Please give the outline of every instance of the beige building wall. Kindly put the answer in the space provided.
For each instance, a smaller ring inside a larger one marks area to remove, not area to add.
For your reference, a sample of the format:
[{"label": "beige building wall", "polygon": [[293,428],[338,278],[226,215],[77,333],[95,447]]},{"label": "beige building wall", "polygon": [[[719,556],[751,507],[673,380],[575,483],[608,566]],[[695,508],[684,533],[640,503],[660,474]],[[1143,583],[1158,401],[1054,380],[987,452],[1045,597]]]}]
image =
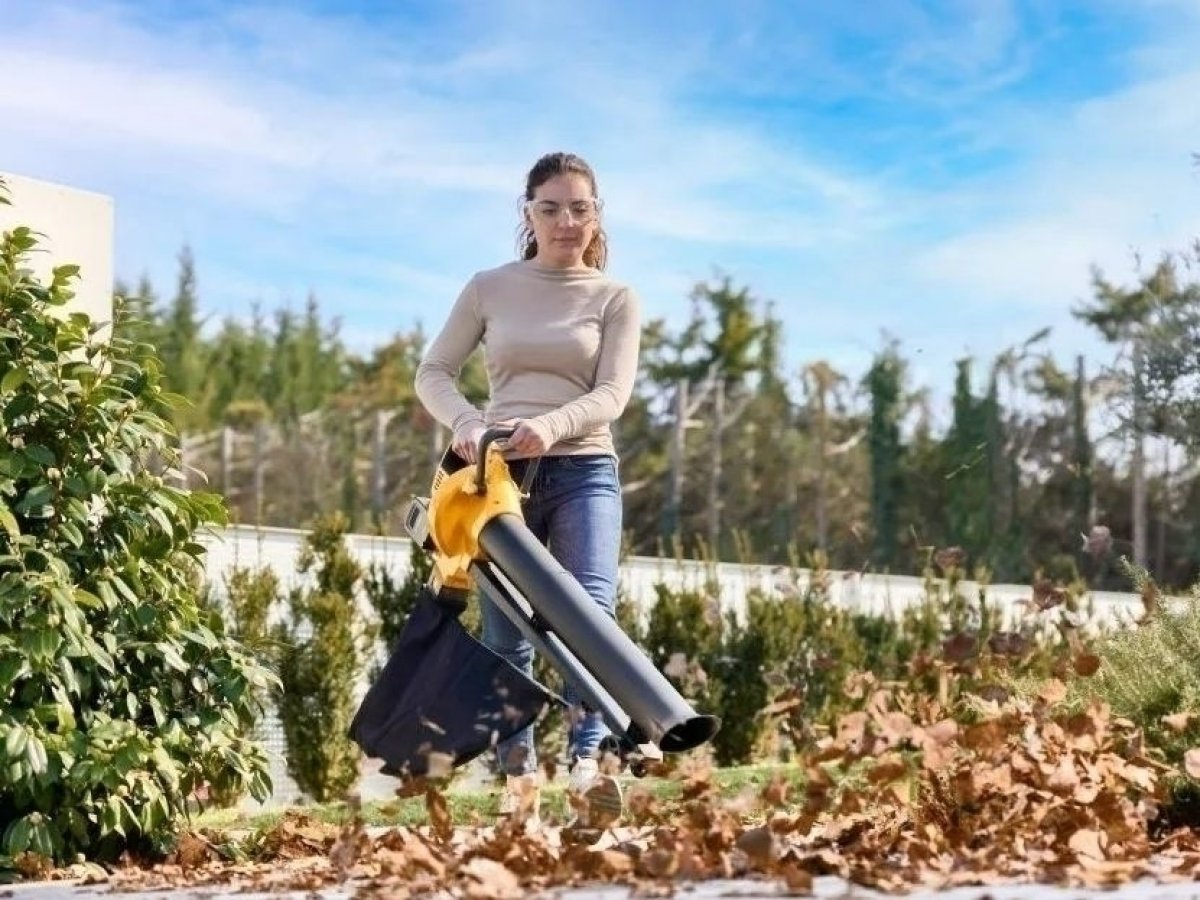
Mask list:
[{"label": "beige building wall", "polygon": [[0,171],[0,177],[6,184],[11,205],[0,205],[0,233],[24,224],[40,234],[39,251],[30,255],[30,264],[41,278],[48,279],[53,267],[64,264],[77,264],[80,268],[79,278],[73,284],[76,295],[71,309],[87,312],[95,322],[110,323],[112,315],[114,207],[112,199],[107,196]]}]

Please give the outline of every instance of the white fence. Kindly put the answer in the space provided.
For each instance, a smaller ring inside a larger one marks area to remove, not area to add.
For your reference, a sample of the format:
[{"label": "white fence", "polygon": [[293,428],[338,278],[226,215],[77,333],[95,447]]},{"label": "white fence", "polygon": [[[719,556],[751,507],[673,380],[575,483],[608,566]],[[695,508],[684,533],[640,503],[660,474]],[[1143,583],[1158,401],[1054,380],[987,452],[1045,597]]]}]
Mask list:
[{"label": "white fence", "polygon": [[[777,566],[747,565],[630,556],[621,565],[621,583],[626,596],[644,611],[653,603],[656,584],[703,589],[712,584],[723,608],[741,611],[748,592],[756,588],[769,593],[807,587],[814,573],[808,570]],[[219,590],[224,575],[235,566],[273,568],[285,590],[297,584],[296,561],[305,532],[299,530],[239,526],[211,531],[200,539],[208,547],[206,575]],[[828,600],[835,605],[862,612],[894,612],[921,601],[927,587],[920,577],[848,572],[826,572]],[[350,547],[362,564],[374,563],[385,567],[396,576],[401,578],[409,568],[410,543],[407,539],[357,534],[347,536]],[[1087,598],[1096,620],[1112,621],[1140,613],[1141,601],[1137,594],[1094,591]],[[1020,602],[1032,598],[1029,585],[993,584],[986,587],[987,602],[1007,614],[1017,614]],[[967,596],[975,597],[978,585],[966,581],[961,587]]]},{"label": "white fence", "polygon": [[[722,609],[742,610],[747,594],[756,588],[772,593],[805,588],[813,575],[811,571],[777,567],[633,557],[625,560],[621,568],[622,590],[641,612],[646,613],[654,602],[656,585],[662,584],[674,588],[714,589]],[[296,563],[305,533],[296,529],[240,527],[214,530],[199,537],[207,547],[206,576],[217,592],[223,591],[224,577],[234,566],[273,569],[284,591],[301,585]],[[927,588],[922,578],[846,572],[826,573],[829,602],[858,611],[893,612],[921,601]],[[281,806],[302,800],[299,790],[286,771],[286,745],[279,719],[271,712],[262,725],[261,740],[270,760],[273,792],[266,805]],[[372,563],[385,567],[398,579],[405,575],[409,567],[411,542],[406,539],[356,534],[347,536],[352,551],[364,566]],[[1091,613],[1097,621],[1113,621],[1137,615],[1142,603],[1136,594],[1093,592],[1090,596]],[[1031,588],[1020,585],[988,585],[986,595],[989,603],[1013,618],[1020,613],[1019,601],[1031,599]],[[395,786],[393,780],[378,774],[378,761],[365,761],[358,790],[365,800],[388,797]],[[961,586],[968,597],[977,597],[978,586],[968,582]],[[258,805],[247,801],[248,809]]]}]

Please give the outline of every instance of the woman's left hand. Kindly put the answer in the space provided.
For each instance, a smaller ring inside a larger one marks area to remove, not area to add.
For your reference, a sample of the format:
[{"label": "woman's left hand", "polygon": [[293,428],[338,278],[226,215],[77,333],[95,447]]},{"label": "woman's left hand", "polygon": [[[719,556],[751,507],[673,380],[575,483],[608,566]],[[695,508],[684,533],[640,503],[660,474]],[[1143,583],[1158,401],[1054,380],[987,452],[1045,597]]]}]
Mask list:
[{"label": "woman's left hand", "polygon": [[522,456],[535,457],[544,455],[549,449],[552,443],[549,435],[544,432],[541,427],[529,420],[517,420],[510,423],[515,429],[512,435],[505,440],[506,448],[517,453]]}]

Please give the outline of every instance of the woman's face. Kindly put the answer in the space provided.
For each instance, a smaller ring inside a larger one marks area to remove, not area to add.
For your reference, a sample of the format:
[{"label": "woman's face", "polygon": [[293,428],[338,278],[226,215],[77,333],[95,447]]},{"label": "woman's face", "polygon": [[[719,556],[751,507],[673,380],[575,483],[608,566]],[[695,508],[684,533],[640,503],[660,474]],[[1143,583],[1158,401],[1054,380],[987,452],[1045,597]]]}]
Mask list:
[{"label": "woman's face", "polygon": [[571,173],[553,176],[535,189],[533,198],[524,204],[524,215],[536,238],[538,250],[535,258],[539,263],[556,267],[578,266],[582,264],[584,252],[591,242],[599,226],[599,204],[593,193],[588,179],[583,175]]}]

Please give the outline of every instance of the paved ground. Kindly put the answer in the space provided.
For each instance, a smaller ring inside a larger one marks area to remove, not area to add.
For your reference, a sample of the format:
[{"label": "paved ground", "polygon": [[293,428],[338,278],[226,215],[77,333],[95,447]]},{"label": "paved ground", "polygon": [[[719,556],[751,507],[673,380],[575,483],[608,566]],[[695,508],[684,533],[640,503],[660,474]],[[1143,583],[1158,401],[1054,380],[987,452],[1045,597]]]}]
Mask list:
[{"label": "paved ground", "polygon": [[[1148,883],[1128,885],[1112,891],[1069,889],[1046,886],[1019,885],[961,888],[945,891],[925,891],[904,895],[909,900],[1097,900],[1118,897],[1122,900],[1200,900],[1200,883],[1157,885]],[[206,888],[191,888],[171,893],[157,892],[117,893],[106,887],[77,887],[59,884],[34,884],[0,888],[0,897],[18,900],[111,900],[160,900],[183,897],[199,900],[260,900],[286,898],[293,900],[352,900],[355,887],[331,888],[319,892],[301,891],[273,894],[232,892]],[[680,900],[755,900],[788,896],[771,884],[748,881],[712,881],[693,885],[681,883],[675,896]],[[835,878],[818,878],[812,896],[824,900],[894,900],[894,896],[851,886]],[[597,887],[550,893],[542,896],[559,900],[625,900],[633,895],[625,887]]]}]

